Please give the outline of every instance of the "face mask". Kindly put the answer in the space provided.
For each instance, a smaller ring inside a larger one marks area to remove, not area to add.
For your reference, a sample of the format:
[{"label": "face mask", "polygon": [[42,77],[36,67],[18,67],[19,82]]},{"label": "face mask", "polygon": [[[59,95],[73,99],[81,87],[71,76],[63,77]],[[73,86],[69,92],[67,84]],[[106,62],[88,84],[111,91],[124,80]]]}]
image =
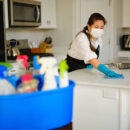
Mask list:
[{"label": "face mask", "polygon": [[92,28],[91,35],[96,38],[100,38],[104,33],[104,29],[100,29]]}]

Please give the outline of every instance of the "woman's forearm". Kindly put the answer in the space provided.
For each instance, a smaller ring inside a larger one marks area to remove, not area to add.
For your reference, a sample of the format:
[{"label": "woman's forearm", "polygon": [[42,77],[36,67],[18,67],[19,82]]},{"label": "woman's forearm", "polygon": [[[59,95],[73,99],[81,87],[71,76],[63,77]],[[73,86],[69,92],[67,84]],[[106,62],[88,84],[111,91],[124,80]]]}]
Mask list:
[{"label": "woman's forearm", "polygon": [[88,62],[96,68],[97,68],[99,64],[101,64],[98,59],[95,58],[88,61]]}]

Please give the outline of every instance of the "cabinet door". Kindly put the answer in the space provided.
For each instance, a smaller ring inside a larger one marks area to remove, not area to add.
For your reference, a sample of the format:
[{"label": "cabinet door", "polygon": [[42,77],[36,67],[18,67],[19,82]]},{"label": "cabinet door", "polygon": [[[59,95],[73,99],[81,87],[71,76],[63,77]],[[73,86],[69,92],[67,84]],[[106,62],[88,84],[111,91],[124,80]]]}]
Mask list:
[{"label": "cabinet door", "polygon": [[125,27],[130,27],[130,10],[129,12],[130,4],[130,0],[123,0],[122,3],[123,1],[122,6],[123,4],[122,10],[123,8],[122,12],[123,10],[122,17],[123,17],[122,22],[122,26]]},{"label": "cabinet door", "polygon": [[9,28],[8,15],[8,0],[4,0],[4,5],[5,17],[5,28]]},{"label": "cabinet door", "polygon": [[120,94],[120,130],[130,130],[130,90],[121,89]]},{"label": "cabinet door", "polygon": [[118,89],[97,87],[86,85],[88,86],[82,85],[76,85],[76,87],[74,89],[74,109],[73,124],[74,130],[119,130],[119,98],[118,100],[119,93]]},{"label": "cabinet door", "polygon": [[56,0],[41,0],[41,19],[42,23],[40,27],[38,28],[56,28]]}]

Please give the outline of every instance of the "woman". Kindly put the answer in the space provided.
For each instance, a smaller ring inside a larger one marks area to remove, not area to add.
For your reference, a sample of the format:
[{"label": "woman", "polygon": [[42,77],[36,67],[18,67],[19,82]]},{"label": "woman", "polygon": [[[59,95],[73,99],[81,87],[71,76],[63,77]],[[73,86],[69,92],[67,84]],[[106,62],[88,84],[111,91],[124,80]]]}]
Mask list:
[{"label": "woman", "polygon": [[104,33],[104,25],[106,24],[106,20],[105,19],[101,14],[97,13],[93,13],[90,17],[87,24],[82,31],[78,33],[76,37],[73,41],[68,52],[67,58],[66,58],[68,66],[69,66],[69,72],[79,69],[85,68],[90,65],[94,66],[96,68],[101,72],[105,74],[106,76],[113,77],[120,77],[123,75],[118,74],[113,71],[112,71],[102,64],[100,62],[98,59],[99,55],[99,51],[102,46],[102,41],[101,37]]}]

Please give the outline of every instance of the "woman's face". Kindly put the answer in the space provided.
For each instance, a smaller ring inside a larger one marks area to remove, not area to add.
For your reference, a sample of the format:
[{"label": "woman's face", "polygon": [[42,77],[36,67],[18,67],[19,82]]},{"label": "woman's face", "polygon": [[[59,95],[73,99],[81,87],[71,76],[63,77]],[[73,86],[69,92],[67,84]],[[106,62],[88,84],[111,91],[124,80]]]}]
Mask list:
[{"label": "woman's face", "polygon": [[97,20],[91,25],[87,25],[88,27],[89,32],[93,31],[92,30],[92,28],[100,29],[104,29],[104,21],[102,20]]}]

